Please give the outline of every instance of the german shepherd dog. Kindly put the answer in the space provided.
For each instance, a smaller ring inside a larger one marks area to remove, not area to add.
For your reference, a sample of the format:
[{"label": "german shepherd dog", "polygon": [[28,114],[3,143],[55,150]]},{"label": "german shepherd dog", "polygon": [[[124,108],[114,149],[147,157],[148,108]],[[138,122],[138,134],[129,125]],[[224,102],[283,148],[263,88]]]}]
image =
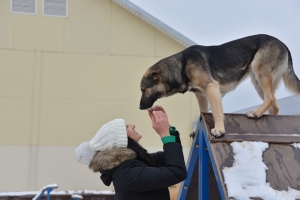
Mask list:
[{"label": "german shepherd dog", "polygon": [[140,85],[142,93],[140,104],[140,109],[146,109],[151,107],[157,99],[179,93],[184,93],[191,90],[196,96],[201,112],[208,112],[208,103],[209,103],[215,123],[214,127],[211,131],[212,137],[221,137],[225,132],[224,121],[221,98],[221,94],[225,94],[230,91],[234,90],[246,77],[250,76],[253,84],[258,94],[263,101],[262,105],[257,109],[246,114],[249,118],[259,118],[268,110],[269,114],[277,115],[279,111],[274,94],[274,92],[282,78],[286,87],[295,93],[300,94],[300,83],[299,79],[294,73],[291,54],[287,46],[278,39],[268,35],[259,34],[239,39],[217,46],[206,46],[196,45],[189,47],[178,53],[161,60],[149,68],[143,76]]}]

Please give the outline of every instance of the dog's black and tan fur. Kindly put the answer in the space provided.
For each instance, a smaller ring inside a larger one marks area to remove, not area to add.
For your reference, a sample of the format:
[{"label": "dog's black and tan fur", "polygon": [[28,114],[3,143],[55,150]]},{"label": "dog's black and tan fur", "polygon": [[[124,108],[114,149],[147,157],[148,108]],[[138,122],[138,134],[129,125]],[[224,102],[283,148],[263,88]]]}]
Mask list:
[{"label": "dog's black and tan fur", "polygon": [[192,46],[176,54],[161,60],[147,70],[142,78],[140,86],[142,93],[140,104],[140,109],[146,109],[152,106],[157,99],[179,93],[184,93],[188,91],[194,92],[198,101],[201,112],[207,112],[209,103],[215,123],[215,127],[211,131],[214,137],[218,137],[225,133],[222,108],[221,95],[233,90],[247,77],[250,76],[253,84],[260,97],[263,99],[263,103],[257,110],[248,112],[246,115],[251,118],[259,118],[268,110],[270,114],[278,114],[279,110],[274,93],[282,78],[287,88],[296,93],[300,94],[300,82],[293,69],[291,55],[288,47],[276,38],[266,35],[255,35],[236,40],[217,46],[202,46],[198,45]]}]

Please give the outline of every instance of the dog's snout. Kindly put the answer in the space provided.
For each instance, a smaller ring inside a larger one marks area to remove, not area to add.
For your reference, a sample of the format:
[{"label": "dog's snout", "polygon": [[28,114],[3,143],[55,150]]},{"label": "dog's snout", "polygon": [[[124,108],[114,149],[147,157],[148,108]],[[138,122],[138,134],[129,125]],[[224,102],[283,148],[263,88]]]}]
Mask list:
[{"label": "dog's snout", "polygon": [[140,102],[140,108],[139,106],[140,110],[144,110],[152,107],[152,106],[154,102],[150,101],[148,100],[150,99],[146,99],[146,100],[142,98]]},{"label": "dog's snout", "polygon": [[141,103],[140,104],[139,109],[142,110],[148,109],[147,108],[147,107]]},{"label": "dog's snout", "polygon": [[140,110],[144,110],[152,107],[152,106],[157,99],[158,98],[154,98],[153,95],[148,95],[148,96],[144,93],[143,93],[140,100],[140,107],[139,105]]}]

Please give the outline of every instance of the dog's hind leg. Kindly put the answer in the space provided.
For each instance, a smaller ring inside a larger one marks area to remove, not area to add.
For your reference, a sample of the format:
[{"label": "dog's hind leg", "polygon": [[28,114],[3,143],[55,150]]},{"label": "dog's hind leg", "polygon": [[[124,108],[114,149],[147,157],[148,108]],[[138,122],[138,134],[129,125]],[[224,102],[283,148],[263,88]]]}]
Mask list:
[{"label": "dog's hind leg", "polygon": [[215,122],[215,126],[212,130],[211,128],[211,133],[214,137],[218,137],[222,136],[225,132],[224,121],[223,111],[222,106],[221,95],[218,82],[213,80],[212,82],[208,83],[205,89],[205,93],[207,97],[207,99],[210,105],[212,112],[213,117]]},{"label": "dog's hind leg", "polygon": [[[258,118],[262,116],[269,108],[271,108],[271,112],[278,112],[278,107],[276,103],[276,99],[274,93],[272,83],[273,82],[271,73],[270,75],[265,75],[259,76],[257,77],[259,85],[263,93],[263,99],[264,101],[262,105],[254,111],[249,111],[246,115],[251,118]],[[259,92],[258,90],[259,96],[261,92]]]},{"label": "dog's hind leg", "polygon": [[279,108],[276,100],[275,103],[268,109],[268,113],[273,115],[277,115],[279,112]]},{"label": "dog's hind leg", "polygon": [[[251,80],[258,94],[263,101],[264,99],[264,95],[263,91],[258,82],[255,78],[253,74],[251,74]],[[276,102],[272,104],[268,110],[268,113],[273,115],[277,115],[279,112],[279,108],[276,101],[274,101]],[[278,80],[274,83],[273,81],[273,90],[275,91],[276,88],[279,82],[279,80]]]},{"label": "dog's hind leg", "polygon": [[[276,103],[276,99],[274,93],[281,79],[283,74],[286,70],[287,66],[287,54],[286,50],[283,45],[276,43],[268,42],[263,45],[256,53],[251,64],[251,75],[252,81],[256,86],[257,84],[261,87],[255,86],[259,94],[263,99],[263,104],[259,108],[254,111],[251,111],[246,114],[249,117],[254,118],[258,118],[262,116],[268,109],[271,114],[278,114],[279,109]],[[260,89],[261,89],[263,94],[262,95]],[[254,81],[256,79],[257,83]]]},{"label": "dog's hind leg", "polygon": [[[268,113],[273,115],[277,115],[279,112],[279,107],[277,103],[277,101],[275,101],[272,106],[268,109]],[[280,82],[281,78],[278,77],[276,80],[276,77],[272,84],[273,86],[273,90],[275,94],[276,89],[278,86]]]}]

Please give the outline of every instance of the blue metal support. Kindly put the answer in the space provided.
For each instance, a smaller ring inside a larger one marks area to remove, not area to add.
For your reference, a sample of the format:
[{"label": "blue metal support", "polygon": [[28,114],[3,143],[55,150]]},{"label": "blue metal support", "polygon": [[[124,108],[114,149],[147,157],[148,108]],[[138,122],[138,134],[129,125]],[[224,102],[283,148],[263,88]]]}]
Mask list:
[{"label": "blue metal support", "polygon": [[199,164],[198,191],[198,200],[209,200],[209,166],[211,162],[213,168],[216,179],[217,184],[220,192],[221,199],[224,200],[226,199],[222,187],[221,180],[218,173],[216,166],[209,143],[209,139],[207,135],[203,120],[200,119],[200,122],[198,122],[197,130],[196,131],[195,136],[190,152],[187,164],[187,170],[188,174],[187,178],[181,185],[180,192],[179,190],[178,200],[185,200],[189,190],[191,181],[193,175],[197,160],[198,160]]},{"label": "blue metal support", "polygon": [[184,182],[181,185],[180,191],[178,196],[179,198],[179,200],[185,200],[187,193],[188,189],[189,189],[192,176],[192,175],[193,174],[188,172],[193,172],[194,169],[196,164],[199,153],[199,133],[198,135],[196,130],[196,133],[189,156],[187,164],[187,167],[188,175]]},{"label": "blue metal support", "polygon": [[209,200],[209,157],[208,152],[207,145],[205,141],[204,134],[205,133],[203,129],[204,128],[200,129],[199,144],[200,144],[199,153],[199,182],[198,186],[199,188],[198,190],[199,194],[198,196],[200,200]]},{"label": "blue metal support", "polygon": [[53,189],[54,188],[48,188],[46,189],[47,193],[47,200],[50,200],[50,194]]},{"label": "blue metal support", "polygon": [[58,185],[56,184],[50,184],[52,185],[48,185],[42,188],[39,192],[33,199],[34,200],[40,200],[43,196],[46,190],[47,192],[47,200],[50,200],[50,194],[52,190],[58,188]]}]

